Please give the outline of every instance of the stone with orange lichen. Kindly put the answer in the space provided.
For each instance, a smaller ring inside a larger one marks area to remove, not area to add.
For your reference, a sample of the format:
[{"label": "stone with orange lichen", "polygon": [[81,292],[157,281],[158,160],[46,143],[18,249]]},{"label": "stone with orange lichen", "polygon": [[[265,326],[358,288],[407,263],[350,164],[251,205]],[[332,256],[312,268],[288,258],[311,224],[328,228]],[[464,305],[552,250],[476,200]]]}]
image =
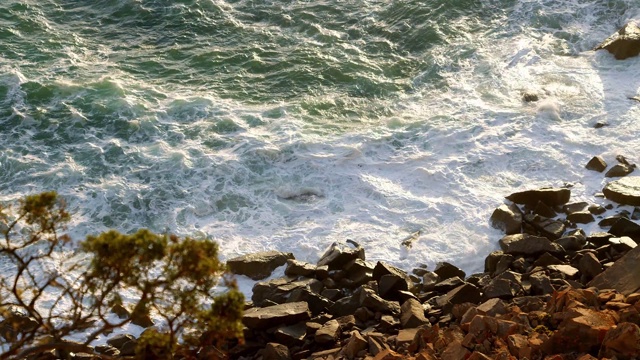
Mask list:
[{"label": "stone with orange lichen", "polygon": [[591,309],[583,308],[574,308],[564,314],[565,318],[559,326],[557,331],[551,337],[552,351],[556,353],[561,353],[577,351],[580,352],[587,352],[598,349],[608,330],[615,325],[615,320],[611,315]]}]

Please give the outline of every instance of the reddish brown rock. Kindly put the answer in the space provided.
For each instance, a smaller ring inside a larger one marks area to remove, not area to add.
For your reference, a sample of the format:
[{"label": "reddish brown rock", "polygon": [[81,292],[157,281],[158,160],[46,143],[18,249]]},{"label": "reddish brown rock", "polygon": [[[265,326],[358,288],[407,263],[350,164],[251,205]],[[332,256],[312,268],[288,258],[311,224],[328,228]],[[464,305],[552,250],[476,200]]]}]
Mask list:
[{"label": "reddish brown rock", "polygon": [[606,313],[585,308],[577,307],[568,311],[565,315],[565,320],[560,323],[557,330],[551,338],[554,353],[576,352],[590,352],[599,349],[608,330],[615,325],[615,319],[610,315]]},{"label": "reddish brown rock", "polygon": [[442,360],[458,360],[467,358],[470,354],[470,351],[464,347],[462,345],[461,341],[457,340],[448,344],[444,351],[442,352],[441,357]]},{"label": "reddish brown rock", "polygon": [[613,328],[607,332],[602,343],[599,356],[601,357],[616,358],[621,360],[636,359],[640,357],[640,328],[636,324],[625,322]]}]

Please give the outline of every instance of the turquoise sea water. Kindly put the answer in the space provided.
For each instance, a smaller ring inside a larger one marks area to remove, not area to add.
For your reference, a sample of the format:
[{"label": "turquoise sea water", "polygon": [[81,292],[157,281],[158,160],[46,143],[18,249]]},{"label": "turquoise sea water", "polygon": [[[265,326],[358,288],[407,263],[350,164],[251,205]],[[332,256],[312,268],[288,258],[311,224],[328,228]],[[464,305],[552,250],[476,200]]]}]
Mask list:
[{"label": "turquoise sea water", "polygon": [[[56,190],[67,199],[75,218],[70,231],[77,238],[113,227],[128,233],[141,227],[218,240],[225,257],[267,249],[292,251],[299,259],[313,261],[334,241],[350,238],[363,244],[370,260],[384,259],[403,267],[446,260],[456,262],[469,271],[481,270],[484,255],[494,248],[500,232],[489,227],[486,220],[505,195],[522,188],[573,183],[574,199],[590,200],[603,184],[602,175],[586,173],[583,167],[592,155],[603,155],[611,162],[619,152],[638,162],[639,105],[626,97],[636,95],[640,86],[640,60],[615,61],[609,54],[589,50],[628,21],[640,18],[637,0],[286,1],[140,0],[5,0],[0,3],[0,200],[9,201],[37,191]],[[418,231],[420,235],[410,250],[400,245],[402,240]],[[520,99],[525,91],[539,94],[541,101],[527,104]],[[604,120],[610,126],[595,130],[593,124]]]}]

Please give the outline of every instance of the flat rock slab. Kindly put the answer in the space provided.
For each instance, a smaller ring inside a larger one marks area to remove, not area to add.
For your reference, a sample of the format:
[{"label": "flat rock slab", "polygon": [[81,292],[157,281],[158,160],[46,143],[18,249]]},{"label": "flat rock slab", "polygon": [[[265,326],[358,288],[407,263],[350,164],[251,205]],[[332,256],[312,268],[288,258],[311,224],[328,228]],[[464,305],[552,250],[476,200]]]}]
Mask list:
[{"label": "flat rock slab", "polygon": [[249,328],[254,329],[265,329],[279,325],[289,325],[308,320],[310,317],[310,312],[308,304],[305,302],[293,302],[261,308],[252,308],[246,311],[242,320],[243,324]]},{"label": "flat rock slab", "polygon": [[520,255],[529,256],[540,255],[546,252],[548,252],[552,254],[563,253],[564,249],[560,245],[553,243],[548,238],[525,234],[517,234],[513,235],[508,235],[499,240],[499,244],[502,250],[505,254]]},{"label": "flat rock slab", "polygon": [[276,251],[268,251],[264,252],[261,252],[249,254],[231,259],[227,261],[227,266],[232,273],[240,275],[245,275],[254,280],[260,280],[269,276],[276,268],[285,264],[288,259],[293,259],[294,257],[292,253],[287,253]]},{"label": "flat rock slab", "polygon": [[571,193],[569,189],[563,188],[542,188],[544,189],[530,190],[514,193],[506,197],[506,198],[514,203],[535,206],[539,201],[551,207],[565,204],[569,201]]},{"label": "flat rock slab", "polygon": [[603,192],[606,198],[621,204],[640,206],[640,176],[629,176],[609,183],[604,187]]},{"label": "flat rock slab", "polygon": [[640,291],[640,267],[637,266],[640,264],[640,246],[631,250],[606,270],[594,278],[588,285],[596,287],[600,289],[614,289],[625,295]]}]

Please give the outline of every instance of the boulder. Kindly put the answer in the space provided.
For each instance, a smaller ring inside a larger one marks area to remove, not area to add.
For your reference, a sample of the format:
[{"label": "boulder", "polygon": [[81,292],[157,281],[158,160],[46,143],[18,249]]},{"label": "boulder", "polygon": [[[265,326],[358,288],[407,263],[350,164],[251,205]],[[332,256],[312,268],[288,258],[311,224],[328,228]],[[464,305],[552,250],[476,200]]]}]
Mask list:
[{"label": "boulder", "polygon": [[588,211],[578,211],[567,215],[566,219],[573,223],[580,224],[586,224],[595,221],[595,219],[592,214]]},{"label": "boulder", "polygon": [[305,262],[300,261],[293,259],[287,259],[287,266],[285,270],[285,275],[294,277],[297,276],[311,277],[315,275],[317,268],[315,265]]},{"label": "boulder", "polygon": [[627,236],[637,242],[640,242],[640,225],[629,219],[622,217],[615,222],[609,230],[609,233],[619,237]]},{"label": "boulder", "polygon": [[318,293],[322,290],[323,284],[318,280],[309,278],[296,281],[295,278],[284,277],[256,283],[252,289],[252,300],[256,306],[262,306],[269,301],[280,304],[286,302],[293,291],[300,288],[307,288],[311,291]]},{"label": "boulder", "polygon": [[619,259],[610,267],[595,277],[588,285],[602,289],[614,289],[621,293],[626,295],[640,291],[640,276],[638,276],[638,265],[640,262],[640,247],[637,247],[626,253],[623,257]]},{"label": "boulder", "polygon": [[514,193],[506,197],[509,200],[515,203],[535,206],[539,201],[551,207],[566,204],[570,198],[570,190],[565,188],[543,188],[536,190],[531,190]]},{"label": "boulder", "polygon": [[294,324],[299,322],[308,320],[310,317],[310,312],[308,304],[305,302],[293,302],[261,308],[253,308],[246,310],[243,316],[242,321],[244,325],[251,329],[265,329],[279,325],[285,325]]},{"label": "boulder", "polygon": [[617,180],[611,182],[606,185],[603,190],[604,195],[609,199],[618,203],[628,205],[640,205],[640,176],[634,176],[630,177],[627,177]]},{"label": "boulder", "polygon": [[429,324],[429,322],[424,315],[424,309],[419,301],[414,299],[409,299],[403,303],[400,310],[400,321],[402,328],[406,329],[411,328],[416,328],[423,325]]},{"label": "boulder", "polygon": [[285,264],[288,259],[293,259],[294,257],[292,253],[287,253],[276,251],[266,251],[240,256],[227,261],[227,266],[230,271],[235,274],[247,276],[254,280],[260,280],[269,276],[276,268]]},{"label": "boulder", "polygon": [[522,221],[523,219],[522,214],[519,208],[514,204],[508,205],[504,204],[495,209],[490,218],[490,222],[492,227],[504,231],[507,235],[519,233],[521,232]]},{"label": "boulder", "polygon": [[307,329],[305,322],[301,322],[291,325],[278,327],[274,334],[275,339],[280,343],[290,346],[301,345],[304,341],[306,335]]},{"label": "boulder", "polygon": [[542,235],[549,239],[554,240],[560,238],[565,231],[566,228],[563,222],[556,220],[548,218],[535,214],[529,214],[525,216],[525,221],[530,224]]},{"label": "boulder", "polygon": [[368,341],[357,331],[352,331],[349,339],[346,345],[343,349],[342,352],[347,359],[351,360],[357,357],[358,353],[363,350],[367,349],[368,345]]},{"label": "boulder", "polygon": [[479,289],[475,286],[468,283],[466,283],[451,290],[446,294],[438,299],[438,304],[441,306],[445,306],[445,304],[460,304],[466,302],[468,302],[476,304],[480,302],[482,298],[482,295]]},{"label": "boulder", "polygon": [[586,169],[595,171],[600,172],[604,171],[606,169],[607,165],[607,164],[604,159],[600,156],[595,156],[585,165]]},{"label": "boulder", "polygon": [[623,164],[617,164],[612,167],[605,173],[605,177],[622,177],[627,175],[633,172],[634,171],[634,167],[629,165]]},{"label": "boulder", "polygon": [[602,358],[631,359],[636,359],[640,357],[640,328],[635,323],[623,322],[608,331],[605,336],[600,349],[599,357]]},{"label": "boulder", "polygon": [[358,244],[351,240],[347,240],[346,243],[342,243],[334,242],[331,246],[323,255],[320,259],[317,264],[319,267],[327,265],[329,270],[338,270],[343,269],[346,264],[353,260],[358,259],[365,260],[365,250]]},{"label": "boulder", "polygon": [[462,279],[464,279],[466,276],[465,272],[453,265],[447,262],[441,262],[437,264],[437,265],[434,271],[439,277],[439,279],[443,280],[455,277],[456,276]]},{"label": "boulder", "polygon": [[631,22],[625,25],[614,34],[595,47],[594,50],[598,50],[605,49],[615,56],[616,59],[621,60],[631,57],[637,56],[640,52],[640,28],[635,23]]},{"label": "boulder", "polygon": [[565,251],[560,245],[553,243],[545,237],[541,237],[527,234],[516,234],[514,235],[508,235],[499,240],[499,244],[503,252],[507,254],[530,256],[536,256],[548,252],[552,254],[561,254]]},{"label": "boulder", "polygon": [[340,333],[340,325],[338,321],[333,319],[326,322],[321,328],[316,331],[315,336],[315,341],[321,344],[333,344],[337,340]]},{"label": "boulder", "polygon": [[381,297],[391,300],[398,300],[398,291],[407,291],[413,287],[413,283],[408,275],[402,270],[384,262],[379,261],[373,270],[373,279],[378,281],[378,292]]},{"label": "boulder", "polygon": [[607,313],[580,307],[576,307],[566,312],[564,321],[558,325],[558,330],[551,336],[551,342],[553,349],[556,353],[561,353],[577,351],[578,352],[588,352],[597,351],[600,347],[602,340],[609,329],[615,326],[615,319]]}]

